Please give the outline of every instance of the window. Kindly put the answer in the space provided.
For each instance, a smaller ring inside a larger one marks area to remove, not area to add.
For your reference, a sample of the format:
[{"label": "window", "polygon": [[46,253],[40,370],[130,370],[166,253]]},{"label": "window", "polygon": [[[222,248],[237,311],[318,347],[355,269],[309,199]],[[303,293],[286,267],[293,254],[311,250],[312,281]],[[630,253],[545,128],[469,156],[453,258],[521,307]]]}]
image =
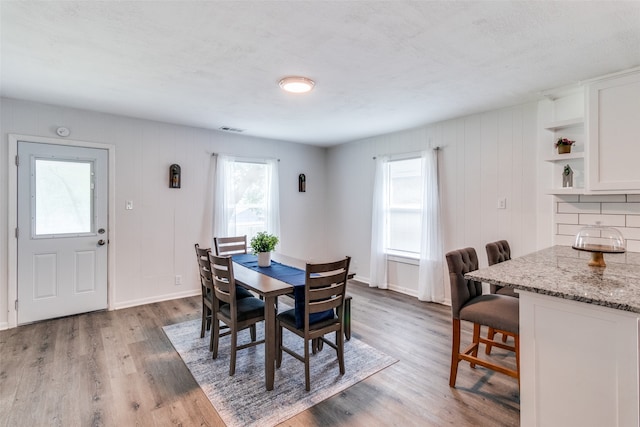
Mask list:
[{"label": "window", "polygon": [[386,241],[386,252],[401,255],[419,255],[420,249],[422,226],[422,205],[423,189],[422,160],[418,158],[388,161],[385,166],[388,170],[386,174],[387,180],[385,184],[388,189],[388,199],[386,203],[388,210],[385,233],[388,237]]},{"label": "window", "polygon": [[409,259],[408,264],[418,260],[418,299],[425,301],[444,302],[443,268],[442,264],[443,252],[438,183],[438,148],[421,152],[420,157],[408,155],[392,157],[376,157],[372,210],[370,286],[385,289],[389,288],[388,261],[399,261],[394,257]]},{"label": "window", "polygon": [[277,160],[260,160],[242,159],[219,156],[218,165],[216,192],[215,235],[220,236],[232,236],[247,235],[248,242],[256,234],[261,231],[267,231],[274,234],[279,234],[278,184],[277,175]]},{"label": "window", "polygon": [[249,240],[260,231],[266,230],[267,224],[267,220],[268,202],[267,197],[269,192],[267,175],[268,173],[268,167],[265,163],[235,162],[232,165],[232,180],[228,184],[233,186],[232,194],[234,195],[233,206],[233,213],[231,214],[229,229],[235,229],[234,235],[242,235],[246,234]]}]

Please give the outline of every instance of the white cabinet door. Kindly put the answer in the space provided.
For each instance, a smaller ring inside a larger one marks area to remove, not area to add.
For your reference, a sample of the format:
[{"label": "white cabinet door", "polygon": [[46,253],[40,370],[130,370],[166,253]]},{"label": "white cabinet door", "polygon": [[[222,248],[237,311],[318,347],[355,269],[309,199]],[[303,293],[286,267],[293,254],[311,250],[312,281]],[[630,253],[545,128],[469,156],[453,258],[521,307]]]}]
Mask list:
[{"label": "white cabinet door", "polygon": [[632,73],[594,82],[587,89],[587,108],[588,170],[588,188],[595,191],[612,190],[636,192],[640,190],[640,70]]},{"label": "white cabinet door", "polygon": [[524,291],[520,294],[520,339],[521,427],[561,426],[566,427],[617,427],[638,426],[640,422],[639,357],[638,314]]}]

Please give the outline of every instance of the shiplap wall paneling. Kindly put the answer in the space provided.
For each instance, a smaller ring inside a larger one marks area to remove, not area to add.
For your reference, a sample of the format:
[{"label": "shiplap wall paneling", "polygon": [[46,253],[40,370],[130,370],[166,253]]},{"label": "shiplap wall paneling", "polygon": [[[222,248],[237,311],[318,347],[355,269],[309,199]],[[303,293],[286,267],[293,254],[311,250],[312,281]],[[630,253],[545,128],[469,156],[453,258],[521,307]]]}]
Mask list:
[{"label": "shiplap wall paneling", "polygon": [[480,222],[483,217],[481,209],[485,206],[482,201],[482,183],[483,181],[481,164],[482,154],[482,115],[476,115],[464,119],[465,132],[464,149],[465,164],[464,169],[458,172],[463,174],[465,180],[464,193],[457,196],[465,198],[465,216],[464,220],[465,232],[463,246],[472,246],[477,248],[482,240],[482,236],[480,226]]},{"label": "shiplap wall paneling", "polygon": [[[328,199],[343,200],[340,194],[353,194],[352,199],[370,207],[372,194],[373,179],[366,181],[357,176],[361,173],[373,174],[373,169],[367,163],[372,155],[418,151],[433,146],[440,146],[440,182],[445,251],[467,246],[476,247],[482,265],[486,265],[485,243],[506,237],[519,255],[536,249],[537,241],[538,179],[537,172],[537,104],[532,103],[523,105],[436,123],[417,130],[367,139],[330,148],[328,159],[329,188],[333,194]],[[357,276],[368,282],[369,268],[371,214],[370,209],[346,209],[331,220],[336,221],[331,240],[336,242],[336,247],[351,247],[358,267]],[[410,294],[417,289],[417,266],[406,265],[391,268],[389,281],[403,291]],[[496,207],[499,195],[507,198],[507,209],[501,210]],[[366,238],[349,241],[340,233],[348,228],[348,235],[358,235]],[[445,271],[444,290],[449,299],[448,276]],[[511,146],[504,152],[500,152],[503,145]],[[413,277],[415,283],[403,283]],[[334,187],[332,179],[342,184]],[[355,168],[348,165],[364,165]]]},{"label": "shiplap wall paneling", "polygon": [[[502,213],[497,207],[498,195],[499,169],[498,159],[500,146],[498,142],[500,119],[501,112],[496,112],[482,113],[481,132],[481,180],[481,208],[480,212],[481,218],[477,225],[480,232],[480,239],[475,245],[481,265],[486,265],[487,261],[484,244],[498,235],[498,223]],[[507,125],[510,129],[511,122]]]}]

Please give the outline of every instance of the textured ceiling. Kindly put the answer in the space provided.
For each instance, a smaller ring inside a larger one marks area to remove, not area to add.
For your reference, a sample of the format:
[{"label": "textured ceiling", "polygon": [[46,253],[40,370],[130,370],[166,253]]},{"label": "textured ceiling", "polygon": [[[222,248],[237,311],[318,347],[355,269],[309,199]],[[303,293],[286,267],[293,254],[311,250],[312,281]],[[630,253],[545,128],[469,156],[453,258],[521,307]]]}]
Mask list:
[{"label": "textured ceiling", "polygon": [[[640,1],[621,2],[507,1],[492,2],[408,1],[73,1],[1,1],[1,92],[3,96],[213,129],[225,126],[242,129],[249,135],[326,146],[540,98],[541,91],[640,65]],[[306,95],[287,94],[278,89],[277,80],[288,75],[304,75],[317,81],[315,90]]]}]

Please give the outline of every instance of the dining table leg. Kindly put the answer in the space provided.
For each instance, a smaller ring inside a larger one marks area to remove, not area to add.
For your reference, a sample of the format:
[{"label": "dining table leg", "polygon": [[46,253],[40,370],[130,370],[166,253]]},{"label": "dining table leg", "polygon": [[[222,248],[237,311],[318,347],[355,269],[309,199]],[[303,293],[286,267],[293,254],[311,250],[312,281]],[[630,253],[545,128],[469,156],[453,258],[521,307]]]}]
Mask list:
[{"label": "dining table leg", "polygon": [[265,380],[266,390],[273,390],[274,386],[275,365],[276,347],[276,306],[277,296],[266,296],[265,299]]}]

